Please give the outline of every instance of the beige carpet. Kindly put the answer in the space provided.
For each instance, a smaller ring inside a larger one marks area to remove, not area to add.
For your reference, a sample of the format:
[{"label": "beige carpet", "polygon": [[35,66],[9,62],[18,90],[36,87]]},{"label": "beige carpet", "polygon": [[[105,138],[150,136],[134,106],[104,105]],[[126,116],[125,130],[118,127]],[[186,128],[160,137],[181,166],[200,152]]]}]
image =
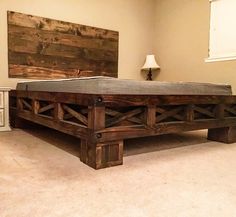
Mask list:
[{"label": "beige carpet", "polygon": [[209,217],[236,217],[236,144],[225,144],[207,141],[205,131],[175,135],[168,135],[157,137],[129,140],[125,142],[125,150],[124,165],[96,171],[81,163],[79,159],[79,141],[72,137],[49,130],[28,131],[16,130],[10,132],[0,132],[0,217],[95,217]]}]

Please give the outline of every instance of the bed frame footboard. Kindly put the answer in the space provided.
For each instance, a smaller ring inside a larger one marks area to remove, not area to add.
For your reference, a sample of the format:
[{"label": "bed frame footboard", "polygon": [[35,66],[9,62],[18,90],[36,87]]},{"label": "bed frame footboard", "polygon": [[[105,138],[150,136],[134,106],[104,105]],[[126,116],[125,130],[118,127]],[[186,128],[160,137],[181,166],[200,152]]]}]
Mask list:
[{"label": "bed frame footboard", "polygon": [[29,91],[22,91],[19,90],[10,92],[10,110],[11,122],[19,126],[20,120],[26,120],[55,129],[60,131],[77,137],[81,139],[81,161],[93,168],[98,169],[123,164],[123,139],[149,136],[186,131],[205,129],[209,129],[208,134],[208,139],[221,142],[230,143],[236,141],[236,96],[169,95],[108,95],[68,93]]}]

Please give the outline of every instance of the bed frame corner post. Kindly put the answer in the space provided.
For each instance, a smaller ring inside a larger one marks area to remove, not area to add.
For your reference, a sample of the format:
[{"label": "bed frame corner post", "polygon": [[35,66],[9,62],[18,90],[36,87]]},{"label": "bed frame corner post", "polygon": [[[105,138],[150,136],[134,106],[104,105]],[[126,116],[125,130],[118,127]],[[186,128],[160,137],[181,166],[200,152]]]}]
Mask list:
[{"label": "bed frame corner post", "polygon": [[23,105],[21,99],[17,96],[17,92],[16,90],[12,90],[11,92],[10,90],[9,101],[9,105],[14,104],[14,107],[11,107],[11,105],[9,111],[10,119],[10,123],[11,127],[16,128],[28,128],[26,121],[19,117],[18,116],[18,112],[22,110],[23,109]]},{"label": "bed frame corner post", "polygon": [[216,141],[219,142],[228,143],[232,143],[236,142],[236,127],[234,126],[232,127],[226,127],[220,128],[208,129],[208,140]]},{"label": "bed frame corner post", "polygon": [[96,131],[105,129],[105,106],[101,105],[95,105],[93,106],[89,106],[88,113],[88,127],[89,131],[88,135],[86,139],[81,139],[81,153],[80,158],[82,162],[95,169],[99,169],[114,166],[123,164],[123,141],[124,140],[120,141],[98,142],[99,138],[103,135],[99,133],[97,135]]}]

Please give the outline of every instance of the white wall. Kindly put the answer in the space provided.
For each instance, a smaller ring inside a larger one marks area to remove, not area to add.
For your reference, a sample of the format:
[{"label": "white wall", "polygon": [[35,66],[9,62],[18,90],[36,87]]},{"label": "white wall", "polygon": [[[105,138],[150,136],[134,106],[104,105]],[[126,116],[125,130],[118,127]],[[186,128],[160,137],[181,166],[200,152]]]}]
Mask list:
[{"label": "white wall", "polygon": [[1,50],[0,55],[0,86],[8,86],[15,87],[16,83],[19,79],[8,79],[8,65],[7,30],[7,10],[40,16],[65,21],[108,29],[119,31],[120,36],[119,41],[119,67],[118,74],[119,78],[143,79],[140,69],[143,64],[146,55],[153,52],[154,29],[155,23],[154,17],[155,5],[155,0],[73,0],[23,0],[0,0],[0,46]]}]

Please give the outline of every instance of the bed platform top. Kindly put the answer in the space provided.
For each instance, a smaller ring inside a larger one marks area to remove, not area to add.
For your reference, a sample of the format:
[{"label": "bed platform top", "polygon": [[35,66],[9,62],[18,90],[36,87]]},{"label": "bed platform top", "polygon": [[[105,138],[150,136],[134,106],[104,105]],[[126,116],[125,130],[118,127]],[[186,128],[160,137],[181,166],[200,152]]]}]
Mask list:
[{"label": "bed platform top", "polygon": [[120,79],[108,77],[100,76],[96,76],[94,77],[79,78],[67,79],[53,80],[35,81],[19,82],[17,85],[17,90],[39,91],[54,92],[82,93],[89,94],[115,94],[138,95],[232,95],[232,90],[230,85],[222,84],[201,83],[189,82],[176,82],[146,81],[141,81],[125,79]]}]

